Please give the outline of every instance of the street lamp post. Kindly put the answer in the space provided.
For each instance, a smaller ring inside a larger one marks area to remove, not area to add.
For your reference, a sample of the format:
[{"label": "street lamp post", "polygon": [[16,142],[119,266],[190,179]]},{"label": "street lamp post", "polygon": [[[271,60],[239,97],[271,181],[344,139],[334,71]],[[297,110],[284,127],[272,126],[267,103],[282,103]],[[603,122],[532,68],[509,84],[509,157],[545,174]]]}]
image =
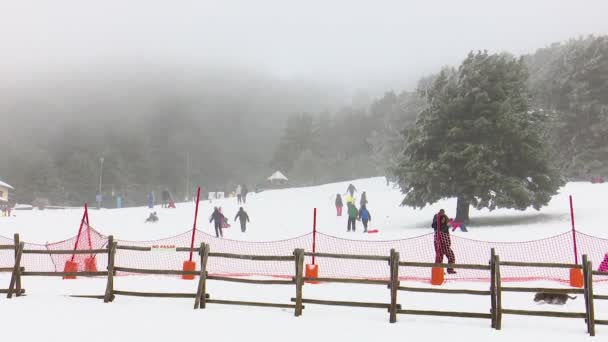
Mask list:
[{"label": "street lamp post", "polygon": [[102,157],[100,157],[100,171],[99,186],[99,190],[97,199],[98,205],[98,209],[102,208],[101,207],[102,197],[102,178],[103,166],[104,158]]}]

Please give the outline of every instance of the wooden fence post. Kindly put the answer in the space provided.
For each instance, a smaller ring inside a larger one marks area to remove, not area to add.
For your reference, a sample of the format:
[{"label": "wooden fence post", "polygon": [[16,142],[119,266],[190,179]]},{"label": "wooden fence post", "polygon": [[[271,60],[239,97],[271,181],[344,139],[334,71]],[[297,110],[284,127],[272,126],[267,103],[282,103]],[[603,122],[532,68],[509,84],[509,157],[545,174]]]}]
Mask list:
[{"label": "wooden fence post", "polygon": [[585,294],[586,313],[587,315],[586,319],[587,323],[588,332],[591,336],[595,336],[595,326],[594,309],[593,288],[593,284],[592,263],[588,259],[587,255],[583,255],[583,267]]},{"label": "wooden fence post", "polygon": [[295,260],[295,273],[296,271],[295,278],[296,291],[295,310],[295,316],[302,316],[302,290],[304,282],[303,279],[304,257],[304,251],[305,250],[301,249],[294,250]]},{"label": "wooden fence post", "polygon": [[495,330],[501,330],[502,312],[502,294],[501,283],[500,262],[499,255],[495,255],[494,261],[496,286],[496,313]]},{"label": "wooden fence post", "polygon": [[114,291],[113,282],[115,262],[116,244],[113,240],[113,236],[111,234],[108,238],[108,266],[107,268],[108,272],[107,285],[104,297],[104,303],[110,302],[114,300]]},{"label": "wooden fence post", "polygon": [[397,315],[396,311],[397,309],[397,297],[399,282],[399,253],[394,250],[396,249],[391,249],[390,259],[390,263],[391,277],[390,281],[391,301],[389,309],[390,313],[389,323],[395,323],[397,319],[396,317]]},{"label": "wooden fence post", "polygon": [[206,308],[206,286],[207,270],[207,266],[209,251],[209,244],[201,243],[199,254],[201,258],[200,269],[199,281],[196,298],[195,300],[194,309],[198,308],[202,309]]},{"label": "wooden fence post", "polygon": [[491,301],[491,316],[492,314],[491,323],[491,327],[496,328],[497,315],[496,304],[496,278],[495,255],[495,249],[491,247],[491,256],[490,260],[491,274],[490,293]]},{"label": "wooden fence post", "polygon": [[[17,289],[16,296],[18,296],[18,297],[22,295],[21,286],[21,273],[19,270],[18,276],[16,279],[16,291]],[[15,253],[14,254],[15,259],[16,259],[18,252],[18,247],[20,244],[20,237],[18,233],[15,233],[14,236]]]},{"label": "wooden fence post", "polygon": [[15,290],[14,289],[18,279],[20,279],[21,275],[21,267],[20,265],[24,247],[24,243],[20,242],[17,248],[17,253],[15,258],[15,262],[10,282],[10,284],[7,295],[7,298],[12,298],[12,294]]}]

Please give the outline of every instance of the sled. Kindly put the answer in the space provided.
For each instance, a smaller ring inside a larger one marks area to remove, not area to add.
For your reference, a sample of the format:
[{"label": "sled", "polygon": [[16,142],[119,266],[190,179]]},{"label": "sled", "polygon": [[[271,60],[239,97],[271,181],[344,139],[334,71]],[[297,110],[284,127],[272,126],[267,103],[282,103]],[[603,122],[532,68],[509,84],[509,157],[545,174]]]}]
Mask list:
[{"label": "sled", "polygon": [[369,230],[366,232],[370,234],[379,233],[379,230],[377,229],[371,229],[373,230]]}]

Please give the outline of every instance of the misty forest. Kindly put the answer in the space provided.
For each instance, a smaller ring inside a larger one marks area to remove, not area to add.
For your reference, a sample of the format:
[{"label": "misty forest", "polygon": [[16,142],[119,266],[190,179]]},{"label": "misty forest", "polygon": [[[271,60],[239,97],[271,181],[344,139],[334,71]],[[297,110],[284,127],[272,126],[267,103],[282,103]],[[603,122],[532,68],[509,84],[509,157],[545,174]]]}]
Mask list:
[{"label": "misty forest", "polygon": [[278,169],[288,177],[290,186],[302,186],[381,175],[403,190],[403,205],[421,207],[445,197],[458,197],[457,218],[468,220],[468,206],[479,208],[541,208],[566,180],[585,180],[608,173],[608,36],[589,36],[551,44],[527,55],[473,51],[462,57],[460,65],[448,65],[416,81],[412,89],[384,89],[384,94],[373,98],[356,98],[347,104],[338,100],[338,90],[311,82],[282,79],[248,71],[206,70],[185,73],[170,69],[131,68],[128,72],[99,73],[95,70],[78,70],[72,74],[9,85],[0,85],[0,111],[5,114],[0,137],[0,175],[17,189],[14,200],[19,203],[31,203],[40,197],[55,205],[77,206],[85,202],[95,202],[101,170],[104,205],[112,206],[113,196],[121,195],[126,206],[145,204],[147,192],[167,189],[179,200],[191,197],[197,184],[205,191],[233,191],[237,184],[247,184],[252,189],[265,189],[267,177]]}]

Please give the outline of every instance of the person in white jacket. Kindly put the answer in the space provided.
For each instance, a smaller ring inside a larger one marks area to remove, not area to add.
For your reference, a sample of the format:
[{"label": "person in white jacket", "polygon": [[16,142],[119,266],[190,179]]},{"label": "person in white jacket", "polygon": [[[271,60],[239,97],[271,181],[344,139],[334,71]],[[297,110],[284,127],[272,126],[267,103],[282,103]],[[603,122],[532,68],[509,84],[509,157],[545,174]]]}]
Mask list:
[{"label": "person in white jacket", "polygon": [[237,185],[236,189],[235,193],[236,191],[237,200],[238,204],[241,204],[242,202],[242,196],[241,191],[242,193],[242,188],[240,184],[238,185]]}]

